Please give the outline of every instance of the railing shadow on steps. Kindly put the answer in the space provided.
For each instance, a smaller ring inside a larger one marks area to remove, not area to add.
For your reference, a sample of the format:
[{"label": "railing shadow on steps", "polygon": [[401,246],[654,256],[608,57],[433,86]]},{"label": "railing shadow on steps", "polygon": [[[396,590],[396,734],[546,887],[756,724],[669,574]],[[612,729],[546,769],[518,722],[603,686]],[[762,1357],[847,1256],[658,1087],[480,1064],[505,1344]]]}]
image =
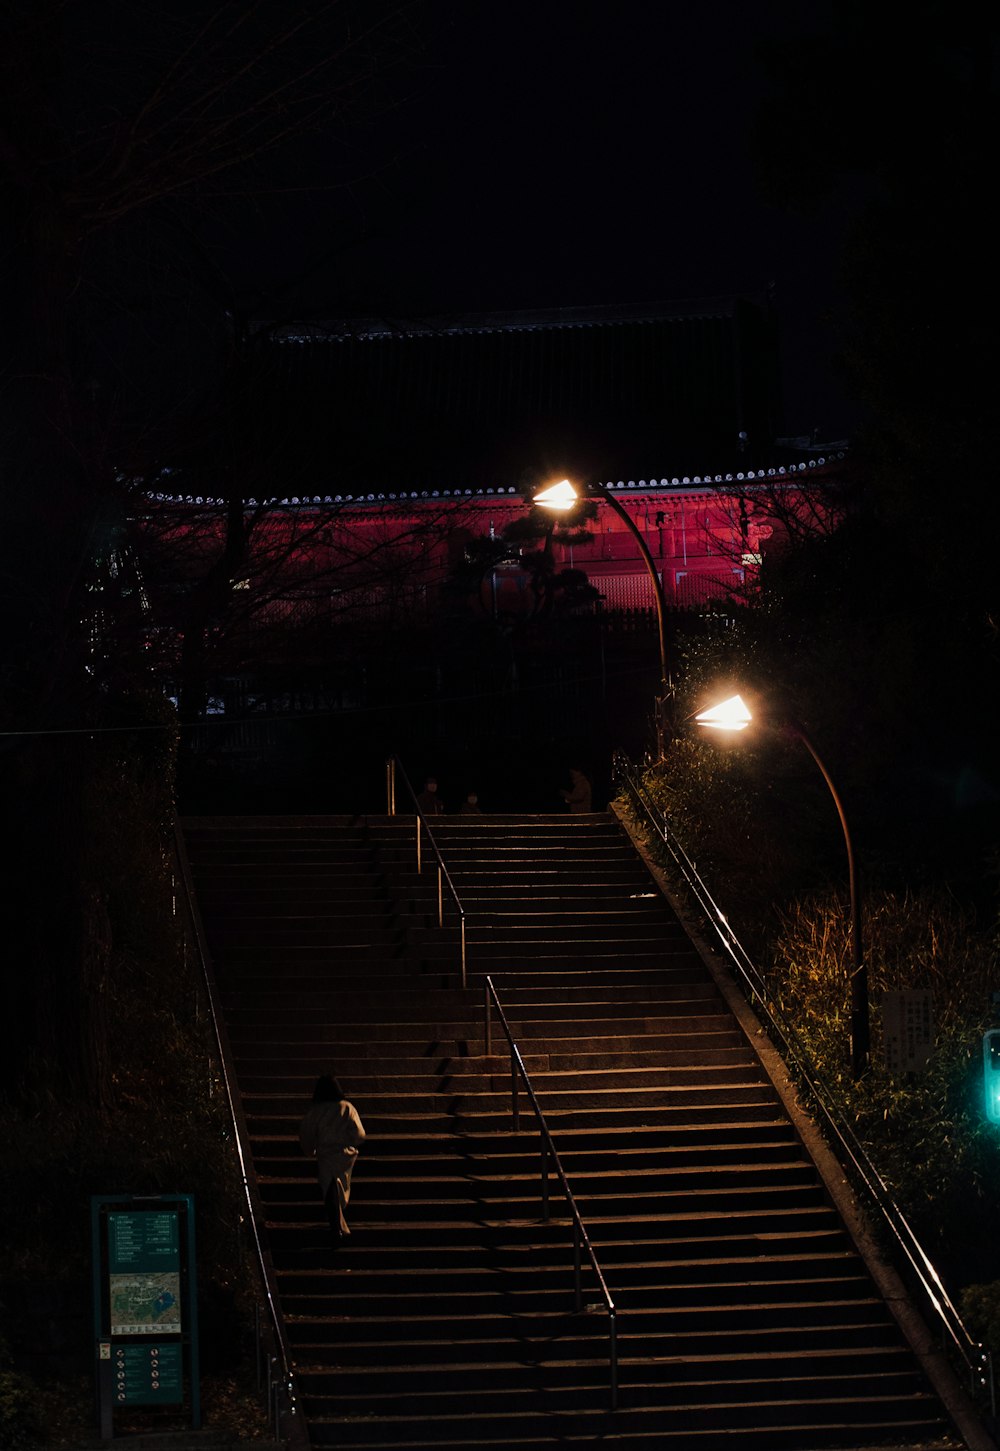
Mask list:
[{"label": "railing shadow on steps", "polygon": [[247,1126],[235,1084],[235,1071],[228,1042],[217,1006],[217,990],[213,968],[195,893],[180,820],[174,815],[174,913],[179,916],[178,898],[183,905],[187,928],[197,957],[232,1126],[258,1277],[264,1303],[256,1307],[255,1318],[257,1388],[266,1391],[268,1418],[276,1442],[292,1451],[309,1451],[310,1439],[300,1408],[290,1349],[278,1303],[277,1288],[272,1259],[262,1240],[259,1227],[264,1221],[264,1209],[249,1167],[252,1157]]},{"label": "railing shadow on steps", "polygon": [[397,813],[397,777],[401,779],[405,790],[412,802],[412,809],[415,816],[415,847],[417,872],[421,875],[423,867],[422,837],[424,832],[437,864],[437,902],[438,928],[444,928],[444,889],[445,885],[457,911],[459,923],[461,984],[464,990],[467,986],[467,948],[465,911],[432,833],[429,824],[420,807],[411,783],[398,757],[394,755],[386,760],[387,814],[394,817]]},{"label": "railing shadow on steps", "polygon": [[484,1053],[488,1059],[492,1054],[492,1008],[496,1011],[510,1048],[511,1064],[512,1124],[514,1133],[519,1132],[518,1076],[522,1080],[537,1120],[541,1141],[541,1185],[543,1221],[549,1223],[549,1163],[550,1159],[569,1208],[573,1229],[575,1306],[578,1314],[583,1308],[582,1279],[582,1254],[584,1250],[591,1263],[608,1316],[609,1335],[610,1407],[614,1412],[618,1406],[618,1358],[616,1309],[602,1272],[538,1100],[490,975],[486,975],[484,986]]},{"label": "railing shadow on steps", "polygon": [[620,751],[614,752],[613,777],[619,792],[628,800],[640,826],[648,828],[659,841],[693,897],[733,971],[737,983],[810,1098],[825,1125],[841,1163],[875,1220],[885,1225],[899,1266],[938,1329],[959,1368],[968,1376],[969,1390],[974,1400],[988,1399],[991,1424],[996,1425],[996,1393],[992,1354],[972,1336],[949,1297],[940,1276],[850,1125],[842,1117],[832,1093],[817,1073],[797,1031],[777,1006],[762,974],[743,947],[682,844],[670,829],[666,816],[648,796],[637,767]]}]

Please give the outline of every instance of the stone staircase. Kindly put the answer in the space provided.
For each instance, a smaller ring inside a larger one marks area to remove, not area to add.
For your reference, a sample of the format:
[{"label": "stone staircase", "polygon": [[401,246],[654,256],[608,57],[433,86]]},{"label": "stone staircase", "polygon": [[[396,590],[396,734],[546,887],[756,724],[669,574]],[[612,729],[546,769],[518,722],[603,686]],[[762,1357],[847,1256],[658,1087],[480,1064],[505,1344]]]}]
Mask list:
[{"label": "stone staircase", "polygon": [[[433,829],[468,915],[468,989],[461,989],[456,928],[438,925],[434,866],[415,873],[412,818],[189,819],[184,831],[218,980],[312,1443],[343,1448],[509,1448],[513,1451],[584,1445],[813,1451],[813,1447],[962,1446],[840,1221],[771,1081],[683,929],[614,816],[443,818]],[[511,1132],[510,1063],[498,1024],[485,1057],[482,978],[494,977],[619,1312],[621,1404],[609,1410],[608,1318],[584,1266],[584,1311],[575,1311],[570,1221],[555,1192],[549,1223],[541,1218],[538,1132],[523,1094],[520,1133]],[[335,1070],[369,1131],[354,1177],[348,1245],[330,1252],[313,1169],[299,1151],[296,1131],[317,1074]]]}]

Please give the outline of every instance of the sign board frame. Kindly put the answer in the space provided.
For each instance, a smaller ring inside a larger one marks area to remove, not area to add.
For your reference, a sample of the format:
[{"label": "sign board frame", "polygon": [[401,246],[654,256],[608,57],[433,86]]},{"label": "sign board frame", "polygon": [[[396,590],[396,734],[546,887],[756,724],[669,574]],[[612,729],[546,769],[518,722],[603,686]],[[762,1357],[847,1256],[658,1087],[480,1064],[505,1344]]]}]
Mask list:
[{"label": "sign board frame", "polygon": [[142,1406],[187,1406],[194,1430],[201,1424],[198,1342],[194,1198],[188,1194],[138,1195],[119,1194],[91,1196],[92,1299],[98,1420],[102,1438],[114,1439],[114,1410]]}]

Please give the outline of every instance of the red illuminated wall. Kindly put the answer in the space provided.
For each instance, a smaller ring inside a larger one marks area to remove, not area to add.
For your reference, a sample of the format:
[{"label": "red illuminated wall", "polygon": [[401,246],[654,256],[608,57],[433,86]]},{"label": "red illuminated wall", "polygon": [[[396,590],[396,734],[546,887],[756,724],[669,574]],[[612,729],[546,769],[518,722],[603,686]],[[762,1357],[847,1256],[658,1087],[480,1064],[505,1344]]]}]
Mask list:
[{"label": "red illuminated wall", "polygon": [[[277,616],[288,602],[310,596],[321,614],[335,596],[348,614],[352,607],[374,617],[392,596],[411,610],[432,607],[438,591],[472,537],[497,534],[526,510],[522,497],[514,492],[497,490],[283,500],[267,509],[254,528],[248,572],[259,604],[254,613]],[[823,459],[777,470],[717,480],[607,484],[638,526],[660,572],[668,607],[691,608],[753,583],[764,557],[787,542],[790,520],[796,529],[829,528],[835,515],[829,499],[841,464]],[[556,562],[581,568],[604,596],[607,609],[652,608],[652,587],[635,540],[613,510],[599,505],[591,542],[573,548],[555,545]],[[209,500],[166,500],[159,497],[139,533],[156,534],[161,551],[176,552],[180,572],[197,576],[222,547],[225,510]],[[524,584],[524,574],[513,564],[498,568],[493,583],[499,601],[510,608]]]}]

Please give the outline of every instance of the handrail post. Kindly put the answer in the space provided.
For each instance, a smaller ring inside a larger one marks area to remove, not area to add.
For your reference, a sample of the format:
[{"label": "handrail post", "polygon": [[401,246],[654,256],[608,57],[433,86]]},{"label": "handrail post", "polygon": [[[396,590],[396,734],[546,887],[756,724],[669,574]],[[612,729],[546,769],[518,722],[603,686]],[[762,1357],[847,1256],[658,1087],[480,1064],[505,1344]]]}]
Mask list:
[{"label": "handrail post", "polygon": [[548,1171],[548,1142],[544,1134],[541,1134],[541,1170],[543,1222],[548,1223],[550,1218]]},{"label": "handrail post", "polygon": [[387,813],[390,817],[395,815],[394,784],[394,758],[391,757],[386,760],[386,791]]},{"label": "handrail post", "polygon": [[[491,1019],[490,988],[492,983],[488,974],[484,983],[484,1050],[486,1058],[492,1056]],[[464,950],[463,952],[463,987],[464,985]],[[464,917],[463,919],[463,947],[464,945]]]},{"label": "handrail post", "polygon": [[511,1054],[511,1080],[512,1102],[512,1131],[516,1134],[519,1130],[519,1113],[517,1072],[514,1051],[512,1045]]},{"label": "handrail post", "polygon": [[438,910],[438,927],[443,929],[443,876],[441,864],[439,862],[437,870],[437,888]]},{"label": "handrail post", "polygon": [[464,909],[460,908],[460,934],[461,956],[461,984],[464,990],[467,986],[467,955],[466,932],[466,921]]},{"label": "handrail post", "polygon": [[275,1440],[278,1440],[278,1400],[277,1391],[280,1382],[275,1374],[275,1368],[277,1361],[277,1356],[269,1356],[267,1370],[268,1416],[275,1433]]},{"label": "handrail post", "polygon": [[581,1243],[579,1226],[574,1216],[573,1239],[574,1261],[575,1308],[578,1313],[582,1308],[581,1257]]},{"label": "handrail post", "polygon": [[421,830],[422,823],[420,815],[418,812],[415,817],[416,829],[416,856],[417,870],[418,876],[422,871],[422,853]]}]

